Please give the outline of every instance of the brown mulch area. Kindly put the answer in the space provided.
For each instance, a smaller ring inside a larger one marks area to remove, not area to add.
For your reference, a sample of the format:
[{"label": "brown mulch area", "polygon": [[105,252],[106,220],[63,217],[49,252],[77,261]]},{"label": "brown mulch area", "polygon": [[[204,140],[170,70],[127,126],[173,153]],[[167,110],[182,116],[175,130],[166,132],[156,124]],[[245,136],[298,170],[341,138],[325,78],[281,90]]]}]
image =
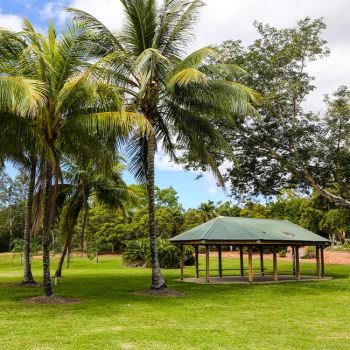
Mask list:
[{"label": "brown mulch area", "polygon": [[10,283],[6,284],[9,286],[16,287],[35,288],[38,288],[42,286],[40,283],[29,283],[20,282],[16,283]]},{"label": "brown mulch area", "polygon": [[183,297],[185,294],[182,292],[172,290],[164,288],[164,289],[157,290],[155,289],[145,290],[133,292],[133,294],[137,295],[148,296],[154,296],[173,297]]},{"label": "brown mulch area", "polygon": [[32,297],[27,299],[23,299],[22,302],[28,304],[49,304],[53,305],[68,304],[77,304],[81,303],[81,300],[77,298],[67,298],[55,296],[50,297],[42,296],[38,296],[36,297]]},{"label": "brown mulch area", "polygon": [[[350,252],[340,252],[330,251],[326,251],[324,252],[325,262],[327,264],[349,264],[350,266]],[[239,258],[239,253],[237,252],[223,252],[222,255],[227,258]],[[287,261],[292,261],[292,256],[291,252],[288,252],[286,257],[282,258],[278,257],[279,259]],[[270,260],[274,259],[272,254],[264,254],[264,259]],[[315,259],[303,259],[302,262],[307,262],[314,263]],[[213,252],[210,256],[217,256],[217,252]],[[258,258],[259,257],[259,253],[255,253],[257,254],[252,254],[254,255]],[[300,252],[301,257],[303,254],[303,247]]]}]

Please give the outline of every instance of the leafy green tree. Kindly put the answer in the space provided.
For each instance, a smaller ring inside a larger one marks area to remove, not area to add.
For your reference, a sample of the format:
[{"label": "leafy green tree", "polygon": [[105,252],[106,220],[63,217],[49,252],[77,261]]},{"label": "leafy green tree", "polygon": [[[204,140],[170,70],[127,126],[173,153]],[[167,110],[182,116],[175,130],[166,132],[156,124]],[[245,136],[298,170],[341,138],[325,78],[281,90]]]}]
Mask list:
[{"label": "leafy green tree", "polygon": [[232,167],[227,178],[232,183],[232,192],[238,195],[244,193],[250,195],[275,195],[280,193],[282,189],[299,187],[306,190],[312,189],[337,205],[346,208],[350,208],[348,163],[349,159],[348,139],[350,110],[349,91],[346,87],[340,87],[332,97],[325,97],[328,110],[324,116],[303,111],[303,103],[307,97],[315,88],[312,77],[307,70],[308,64],[330,54],[325,42],[321,35],[326,26],[323,19],[315,19],[305,18],[297,23],[295,28],[279,29],[259,23],[255,23],[260,37],[252,44],[245,48],[239,41],[224,42],[218,49],[221,54],[220,62],[238,64],[250,72],[251,76],[242,78],[242,82],[248,84],[264,95],[264,103],[258,107],[259,117],[253,116],[233,125],[223,126],[222,131],[230,143],[240,167]]},{"label": "leafy green tree", "polygon": [[201,224],[205,222],[206,218],[204,212],[200,211],[196,209],[188,209],[183,215],[183,220],[182,231],[186,231]]},{"label": "leafy green tree", "polygon": [[183,209],[180,203],[179,202],[179,198],[176,191],[173,187],[169,187],[169,188],[162,189],[156,188],[156,195],[155,193],[156,201],[156,206],[167,208],[174,210],[182,211]]},{"label": "leafy green tree", "polygon": [[243,85],[230,80],[220,79],[220,72],[229,72],[242,74],[242,70],[233,65],[223,65],[207,64],[209,58],[217,55],[213,48],[204,48],[184,58],[184,54],[194,35],[194,28],[199,10],[203,5],[202,0],[195,0],[184,2],[180,0],[164,0],[160,6],[153,0],[121,0],[125,16],[125,24],[121,33],[113,33],[94,17],[82,11],[71,9],[70,11],[83,26],[91,30],[91,42],[97,43],[95,53],[97,57],[103,56],[108,68],[106,75],[125,91],[127,109],[143,114],[155,130],[155,134],[144,138],[138,133],[134,134],[129,151],[131,169],[139,181],[146,182],[148,193],[150,245],[152,260],[152,288],[159,289],[166,288],[166,283],[160,271],[156,245],[156,239],[154,159],[157,146],[161,144],[163,149],[172,159],[176,159],[175,145],[186,147],[205,167],[209,167],[223,185],[221,175],[208,144],[213,143],[219,148],[224,148],[228,150],[226,142],[217,128],[211,125],[210,120],[235,119],[237,115],[252,113],[251,100],[257,97],[255,93]]},{"label": "leafy green tree", "polygon": [[343,245],[345,242],[346,236],[350,231],[350,211],[343,208],[339,209],[332,209],[326,212],[323,217],[319,225],[321,229],[322,229],[330,233],[330,238],[333,246],[337,238]]},{"label": "leafy green tree", "polygon": [[240,212],[240,216],[242,217],[257,218],[268,218],[269,216],[269,212],[267,208],[263,205],[258,203],[248,202],[245,206]]},{"label": "leafy green tree", "polygon": [[22,174],[18,175],[14,180],[3,171],[0,175],[0,251],[12,251],[13,245],[13,241],[23,238],[23,226],[25,211],[26,179]]},{"label": "leafy green tree", "polygon": [[241,209],[238,205],[233,205],[229,202],[227,201],[223,203],[218,201],[216,211],[218,215],[223,216],[239,217]]}]

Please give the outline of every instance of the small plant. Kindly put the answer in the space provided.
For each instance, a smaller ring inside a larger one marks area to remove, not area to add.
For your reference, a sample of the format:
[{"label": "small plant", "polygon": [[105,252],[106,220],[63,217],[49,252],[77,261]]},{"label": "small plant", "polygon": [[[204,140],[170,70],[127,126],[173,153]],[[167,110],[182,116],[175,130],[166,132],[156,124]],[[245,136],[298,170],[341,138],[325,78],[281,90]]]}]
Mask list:
[{"label": "small plant", "polygon": [[278,253],[279,257],[284,258],[287,256],[287,250],[285,249],[281,249]]},{"label": "small plant", "polygon": [[18,255],[20,256],[20,263],[22,266],[23,262],[24,242],[22,239],[21,239],[15,239],[11,242],[12,246],[12,250],[11,251],[13,255],[12,256],[13,259],[16,255]]},{"label": "small plant", "polygon": [[316,258],[316,248],[314,247],[308,246],[310,247],[307,247],[303,256],[301,257],[304,259],[312,259]]}]

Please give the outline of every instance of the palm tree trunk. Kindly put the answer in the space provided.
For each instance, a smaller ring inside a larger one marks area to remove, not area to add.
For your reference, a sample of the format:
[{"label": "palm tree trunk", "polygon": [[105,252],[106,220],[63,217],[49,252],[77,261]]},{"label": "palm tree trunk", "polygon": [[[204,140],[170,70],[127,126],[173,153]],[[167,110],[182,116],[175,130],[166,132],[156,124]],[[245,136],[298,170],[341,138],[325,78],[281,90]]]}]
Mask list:
[{"label": "palm tree trunk", "polygon": [[32,213],[34,193],[35,187],[36,171],[37,161],[36,157],[31,157],[31,162],[29,184],[25,214],[24,237],[24,272],[23,283],[35,283],[32,273],[31,268],[30,245],[31,234],[32,218]]},{"label": "palm tree trunk", "polygon": [[43,280],[44,294],[47,298],[53,296],[52,284],[50,274],[50,261],[49,246],[51,223],[50,221],[52,204],[51,206],[52,196],[52,165],[47,161],[46,168],[45,190],[44,205],[43,230],[42,242],[43,256]]},{"label": "palm tree trunk", "polygon": [[69,269],[70,267],[71,252],[71,248],[70,244],[67,248],[67,255],[66,268]]},{"label": "palm tree trunk", "polygon": [[62,269],[66,254],[67,254],[68,246],[67,242],[66,242],[63,249],[59,262],[58,266],[55,273],[55,277],[61,277],[62,275]]},{"label": "palm tree trunk", "polygon": [[149,223],[150,245],[152,264],[152,289],[162,289],[167,287],[165,280],[161,272],[159,264],[156,242],[157,235],[156,234],[155,206],[155,192],[154,188],[155,176],[154,162],[155,156],[155,140],[154,136],[150,136],[148,140],[148,160],[147,179],[147,183],[149,211]]},{"label": "palm tree trunk", "polygon": [[87,207],[85,208],[84,209],[83,219],[82,228],[80,240],[80,249],[82,253],[84,252],[85,244],[85,230],[87,221],[88,213],[88,209]]}]

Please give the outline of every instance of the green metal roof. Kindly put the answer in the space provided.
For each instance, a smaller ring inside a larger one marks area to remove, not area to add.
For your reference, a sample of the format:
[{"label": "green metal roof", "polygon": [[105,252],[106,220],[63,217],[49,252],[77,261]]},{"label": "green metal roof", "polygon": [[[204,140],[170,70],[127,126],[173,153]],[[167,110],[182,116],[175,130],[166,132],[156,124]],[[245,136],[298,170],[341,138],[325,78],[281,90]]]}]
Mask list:
[{"label": "green metal roof", "polygon": [[303,228],[286,220],[256,219],[236,217],[224,217],[220,216],[170,239],[173,244],[188,244],[192,243],[197,244],[203,244],[213,242],[224,243],[234,242],[251,243],[251,244],[258,243],[299,243],[312,244],[316,243],[325,245],[329,244],[329,240]]}]

